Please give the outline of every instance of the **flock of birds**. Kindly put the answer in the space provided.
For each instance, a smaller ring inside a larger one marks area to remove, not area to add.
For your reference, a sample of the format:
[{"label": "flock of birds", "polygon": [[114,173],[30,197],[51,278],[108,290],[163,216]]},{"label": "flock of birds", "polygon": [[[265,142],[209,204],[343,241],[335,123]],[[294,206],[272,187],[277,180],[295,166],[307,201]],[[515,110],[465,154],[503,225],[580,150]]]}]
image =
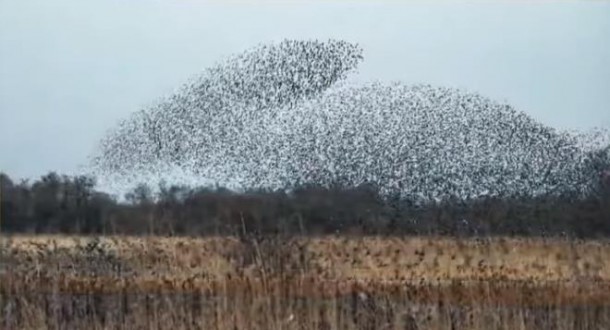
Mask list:
[{"label": "flock of birds", "polygon": [[102,184],[124,187],[140,182],[166,181],[191,185],[218,185],[235,189],[290,189],[303,185],[317,185],[350,188],[365,184],[376,186],[383,196],[396,196],[422,202],[450,198],[468,199],[484,196],[532,196],[544,194],[587,194],[599,181],[599,174],[610,167],[610,146],[607,132],[598,132],[597,139],[568,132],[561,132],[537,122],[524,113],[476,94],[448,88],[419,85],[369,83],[357,85],[346,83],[346,76],[356,70],[364,51],[357,45],[340,40],[316,41],[288,41],[259,46],[219,63],[185,85],[176,93],[120,122],[101,142],[92,158],[91,167]]}]

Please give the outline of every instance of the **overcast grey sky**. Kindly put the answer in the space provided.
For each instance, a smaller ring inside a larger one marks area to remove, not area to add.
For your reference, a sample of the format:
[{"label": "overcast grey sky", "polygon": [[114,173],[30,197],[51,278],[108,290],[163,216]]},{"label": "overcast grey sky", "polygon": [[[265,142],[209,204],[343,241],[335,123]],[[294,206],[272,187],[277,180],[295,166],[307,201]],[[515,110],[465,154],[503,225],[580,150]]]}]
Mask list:
[{"label": "overcast grey sky", "polygon": [[0,0],[0,170],[16,177],[36,177],[52,170],[69,174],[85,162],[100,137],[120,119],[168,94],[204,68],[229,55],[260,43],[288,38],[339,38],[359,43],[364,49],[364,59],[356,80],[403,81],[407,83],[425,83],[462,88],[511,104],[546,124],[561,128],[586,128],[594,126],[610,126],[610,2],[544,2],[540,3],[462,2],[346,2],[262,2],[255,4],[190,1],[128,1],[96,0],[52,1]]}]

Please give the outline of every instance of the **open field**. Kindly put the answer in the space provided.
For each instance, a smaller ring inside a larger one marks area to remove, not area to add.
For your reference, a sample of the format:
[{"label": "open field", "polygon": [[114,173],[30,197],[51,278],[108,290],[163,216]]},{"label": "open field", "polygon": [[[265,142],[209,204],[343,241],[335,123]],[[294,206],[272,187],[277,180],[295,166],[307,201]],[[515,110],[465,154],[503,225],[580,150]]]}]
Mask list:
[{"label": "open field", "polygon": [[0,285],[2,328],[105,328],[308,329],[600,329],[610,328],[610,241],[576,241],[560,239],[527,239],[505,238],[465,239],[433,237],[374,237],[340,236],[242,239],[227,237],[190,238],[134,237],[15,236],[3,237],[1,242]]}]

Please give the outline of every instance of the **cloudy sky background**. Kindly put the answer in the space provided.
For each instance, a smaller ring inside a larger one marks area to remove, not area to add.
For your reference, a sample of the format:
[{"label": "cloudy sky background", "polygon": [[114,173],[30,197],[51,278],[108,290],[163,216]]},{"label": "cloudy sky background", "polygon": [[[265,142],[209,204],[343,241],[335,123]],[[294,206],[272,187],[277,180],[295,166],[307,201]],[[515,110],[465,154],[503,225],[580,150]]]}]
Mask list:
[{"label": "cloudy sky background", "polygon": [[358,43],[364,48],[364,61],[355,80],[403,81],[410,84],[427,83],[473,91],[514,106],[546,124],[562,129],[586,129],[596,126],[610,127],[610,2],[481,2],[346,2],[260,2],[256,4],[190,1],[120,1],[116,0],[66,1],[20,1],[0,0],[0,170],[18,178],[34,178],[52,170],[62,173],[73,173],[84,164],[100,137],[120,119],[170,93],[203,69],[229,55],[260,43],[290,38],[318,39],[339,38]]}]

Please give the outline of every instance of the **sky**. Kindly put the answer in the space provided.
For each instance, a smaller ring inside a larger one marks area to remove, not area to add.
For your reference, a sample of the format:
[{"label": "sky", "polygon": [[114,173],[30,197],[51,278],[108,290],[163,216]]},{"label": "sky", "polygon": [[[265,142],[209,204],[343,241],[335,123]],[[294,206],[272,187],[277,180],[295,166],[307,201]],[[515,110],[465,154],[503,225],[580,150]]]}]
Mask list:
[{"label": "sky", "polygon": [[205,68],[219,62],[225,57],[261,43],[279,41],[285,38],[320,39],[336,38],[358,43],[364,50],[364,59],[353,81],[421,83],[458,88],[508,103],[543,123],[561,129],[587,129],[598,126],[610,127],[610,2],[586,1],[531,2],[436,1],[283,1],[235,2],[114,0],[64,1],[0,0],[0,170],[15,178],[36,178],[50,171],[68,174],[77,173],[86,162],[101,137],[120,120],[170,94]]}]

